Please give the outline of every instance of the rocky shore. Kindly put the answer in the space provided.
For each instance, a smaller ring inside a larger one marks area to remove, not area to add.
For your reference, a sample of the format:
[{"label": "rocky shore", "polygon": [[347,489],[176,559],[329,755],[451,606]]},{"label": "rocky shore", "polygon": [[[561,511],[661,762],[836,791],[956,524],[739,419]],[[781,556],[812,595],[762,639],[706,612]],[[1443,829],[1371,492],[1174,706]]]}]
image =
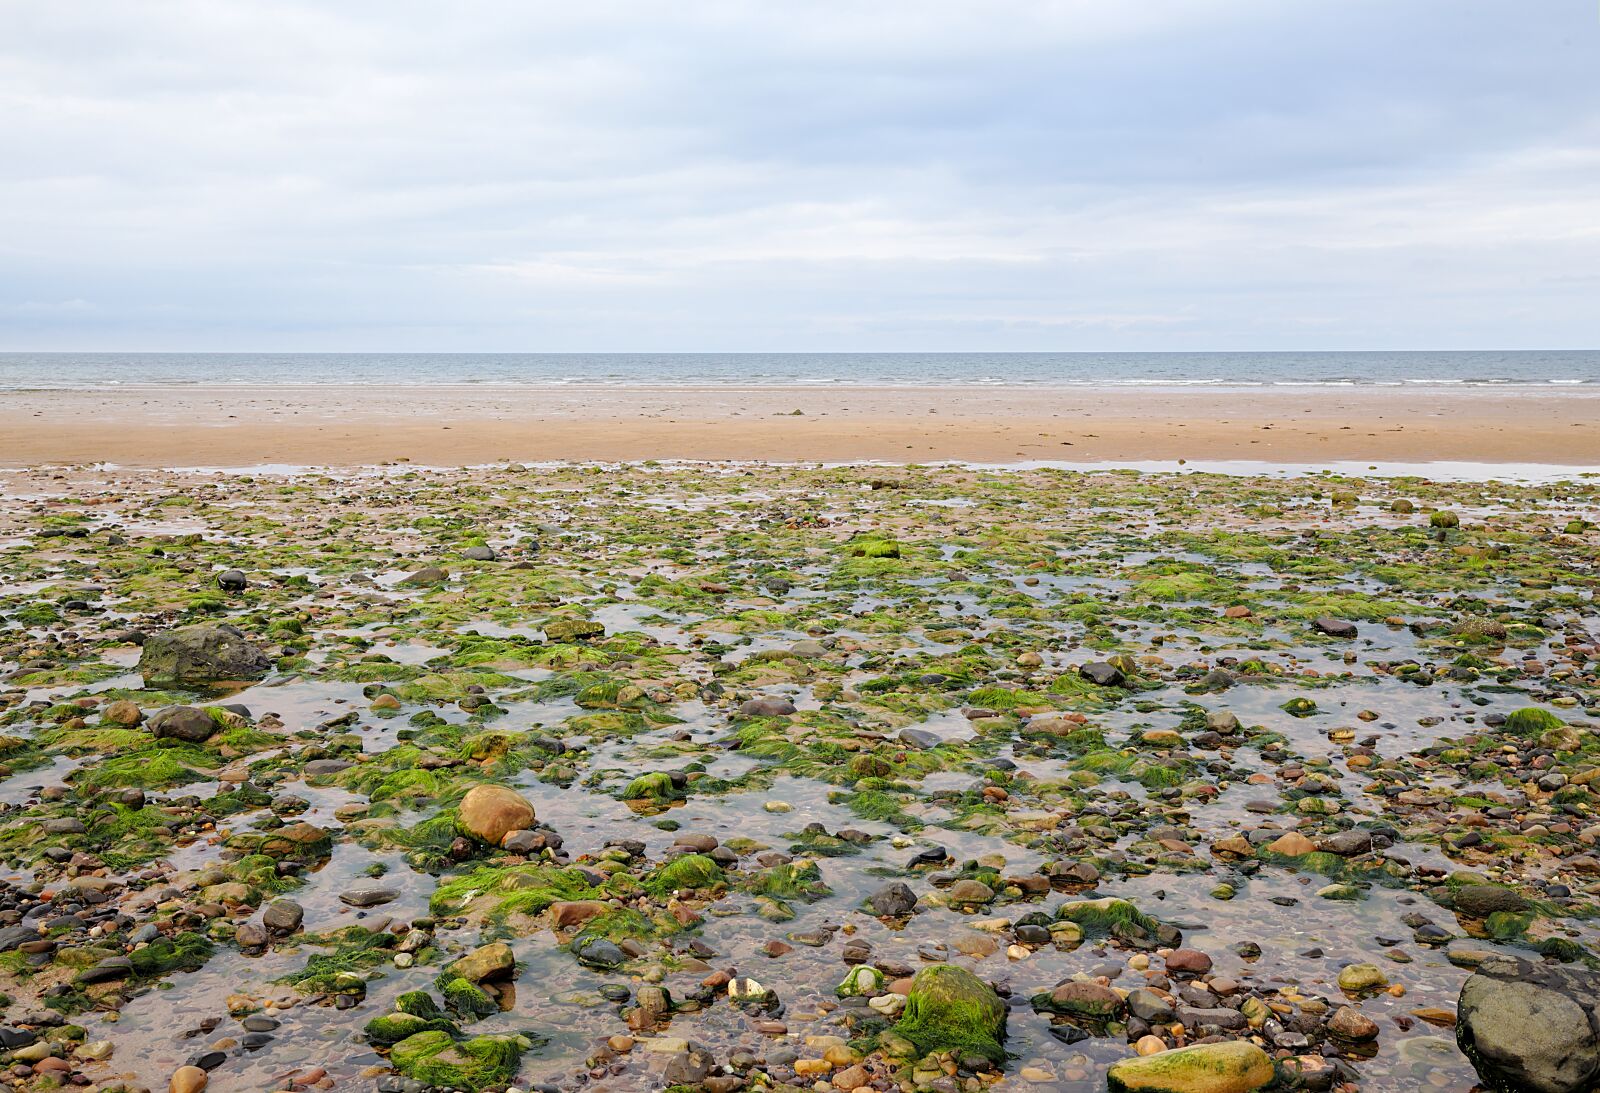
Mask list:
[{"label": "rocky shore", "polygon": [[294,475],[59,469],[8,474],[0,525],[0,1075],[19,1090],[633,1090],[1087,1090],[1246,1093],[1255,1090],[1600,1090],[1600,486],[1020,470],[505,465],[467,470]]}]

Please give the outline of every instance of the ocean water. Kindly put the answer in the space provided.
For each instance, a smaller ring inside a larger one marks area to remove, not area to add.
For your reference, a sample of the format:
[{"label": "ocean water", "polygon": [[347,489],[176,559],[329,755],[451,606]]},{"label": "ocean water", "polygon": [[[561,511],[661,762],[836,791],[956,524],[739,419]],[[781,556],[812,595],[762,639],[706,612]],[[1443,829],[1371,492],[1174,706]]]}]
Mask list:
[{"label": "ocean water", "polygon": [[202,386],[206,385],[283,386],[631,385],[1044,386],[1090,387],[1283,386],[1600,387],[1600,351],[1125,353],[970,353],[480,354],[379,353],[350,354],[144,353],[0,353],[0,390],[47,390]]}]

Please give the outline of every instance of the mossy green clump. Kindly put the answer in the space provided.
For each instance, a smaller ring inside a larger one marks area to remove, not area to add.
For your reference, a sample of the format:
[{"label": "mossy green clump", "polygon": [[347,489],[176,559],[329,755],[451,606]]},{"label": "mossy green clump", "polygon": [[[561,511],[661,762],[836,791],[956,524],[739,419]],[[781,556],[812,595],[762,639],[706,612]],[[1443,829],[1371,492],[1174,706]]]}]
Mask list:
[{"label": "mossy green clump", "polygon": [[144,978],[158,978],[176,971],[195,971],[203,967],[215,951],[214,945],[202,935],[191,932],[182,932],[171,938],[159,938],[128,954],[135,975]]},{"label": "mossy green clump", "polygon": [[614,908],[594,917],[584,924],[582,930],[570,943],[569,948],[575,949],[590,939],[599,938],[613,942],[649,939],[661,932],[657,923],[633,908]]},{"label": "mossy green clump", "polygon": [[1070,901],[1061,905],[1056,912],[1057,921],[1070,921],[1081,927],[1087,936],[1102,936],[1116,933],[1120,930],[1130,928],[1153,934],[1160,926],[1159,920],[1141,911],[1132,902],[1114,897],[1106,897],[1098,899]]},{"label": "mossy green clump", "polygon": [[1563,727],[1564,723],[1560,718],[1546,710],[1536,707],[1524,707],[1507,715],[1503,728],[1505,732],[1521,736],[1537,736],[1549,731]]},{"label": "mossy green clump", "polygon": [[395,1044],[391,1049],[390,1062],[405,1076],[437,1087],[481,1093],[485,1090],[509,1085],[515,1077],[521,1054],[528,1042],[523,1038],[515,1036],[481,1036],[458,1043],[445,1031],[433,1030],[417,1033]]},{"label": "mossy green clump", "polygon": [[873,559],[892,558],[896,559],[902,556],[901,544],[895,539],[872,536],[861,536],[847,544],[850,555],[854,557]]},{"label": "mossy green clump", "polygon": [[666,772],[657,771],[637,777],[623,790],[622,799],[626,801],[647,801],[664,802],[683,799],[686,795],[674,786],[671,776]]},{"label": "mossy green clump", "polygon": [[797,899],[809,902],[823,898],[831,894],[831,890],[823,879],[820,869],[815,861],[795,861],[771,867],[753,875],[745,883],[746,889],[752,893],[786,900]]},{"label": "mossy green clump", "polygon": [[316,944],[333,944],[333,952],[315,954],[309,958],[303,968],[278,980],[308,994],[333,993],[364,993],[364,977],[360,974],[388,961],[392,950],[398,939],[391,933],[370,931],[357,925],[328,934],[307,936],[306,941]]},{"label": "mossy green clump", "polygon": [[498,1012],[499,1006],[481,988],[465,978],[446,974],[439,977],[435,984],[449,1009],[464,1018],[476,1020]]},{"label": "mossy green clump", "polygon": [[538,914],[555,902],[605,897],[605,893],[591,886],[585,874],[575,869],[560,869],[531,864],[517,866],[483,867],[440,884],[429,902],[433,914],[457,914],[482,900],[491,916],[502,917],[515,913],[530,915]]},{"label": "mossy green clump", "polygon": [[363,1028],[368,1041],[377,1046],[390,1046],[421,1032],[436,1031],[452,1036],[458,1035],[458,1030],[454,1024],[444,1019],[428,1019],[402,1012],[398,1012],[372,1018]]},{"label": "mossy green clump", "polygon": [[678,890],[704,889],[712,888],[723,881],[724,875],[720,866],[711,858],[703,854],[694,853],[682,855],[660,866],[644,879],[641,885],[647,893],[663,899]]},{"label": "mossy green clump", "polygon": [[893,1032],[914,1044],[921,1054],[949,1051],[961,1055],[978,1055],[1000,1065],[1005,1061],[1004,1047],[1006,1007],[991,987],[965,969],[949,965],[934,965],[919,972],[913,981],[901,1019],[893,1028]]},{"label": "mossy green clump", "polygon": [[1260,1046],[1243,1040],[1196,1045],[1123,1060],[1113,1065],[1107,1073],[1107,1093],[1193,1093],[1204,1090],[1258,1090],[1273,1082],[1276,1072],[1272,1059]]},{"label": "mossy green clump", "polygon": [[1451,529],[1460,527],[1460,516],[1452,511],[1440,510],[1429,514],[1429,526],[1438,529]]}]

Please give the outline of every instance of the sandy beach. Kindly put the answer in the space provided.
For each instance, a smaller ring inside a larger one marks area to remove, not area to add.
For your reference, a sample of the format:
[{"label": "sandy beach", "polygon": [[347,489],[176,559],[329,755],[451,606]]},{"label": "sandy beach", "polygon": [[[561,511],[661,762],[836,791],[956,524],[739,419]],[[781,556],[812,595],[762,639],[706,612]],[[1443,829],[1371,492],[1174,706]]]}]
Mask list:
[{"label": "sandy beach", "polygon": [[785,387],[491,387],[369,388],[303,386],[0,392],[0,462],[10,466],[104,461],[129,466],[359,465],[402,460],[438,466],[506,460],[736,459],[802,461],[1244,460],[1299,463],[1337,460],[1450,461],[1600,465],[1600,393],[1535,389],[1257,388],[1184,389]]}]

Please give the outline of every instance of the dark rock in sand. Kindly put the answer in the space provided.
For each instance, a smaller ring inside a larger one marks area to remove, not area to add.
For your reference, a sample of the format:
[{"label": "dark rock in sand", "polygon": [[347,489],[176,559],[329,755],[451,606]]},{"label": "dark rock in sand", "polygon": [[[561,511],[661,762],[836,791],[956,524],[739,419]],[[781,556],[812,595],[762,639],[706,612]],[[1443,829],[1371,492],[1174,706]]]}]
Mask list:
[{"label": "dark rock in sand", "polygon": [[191,683],[262,678],[271,669],[272,661],[266,652],[252,642],[239,629],[224,623],[205,623],[180,628],[149,636],[143,644],[138,670],[147,683]]}]

